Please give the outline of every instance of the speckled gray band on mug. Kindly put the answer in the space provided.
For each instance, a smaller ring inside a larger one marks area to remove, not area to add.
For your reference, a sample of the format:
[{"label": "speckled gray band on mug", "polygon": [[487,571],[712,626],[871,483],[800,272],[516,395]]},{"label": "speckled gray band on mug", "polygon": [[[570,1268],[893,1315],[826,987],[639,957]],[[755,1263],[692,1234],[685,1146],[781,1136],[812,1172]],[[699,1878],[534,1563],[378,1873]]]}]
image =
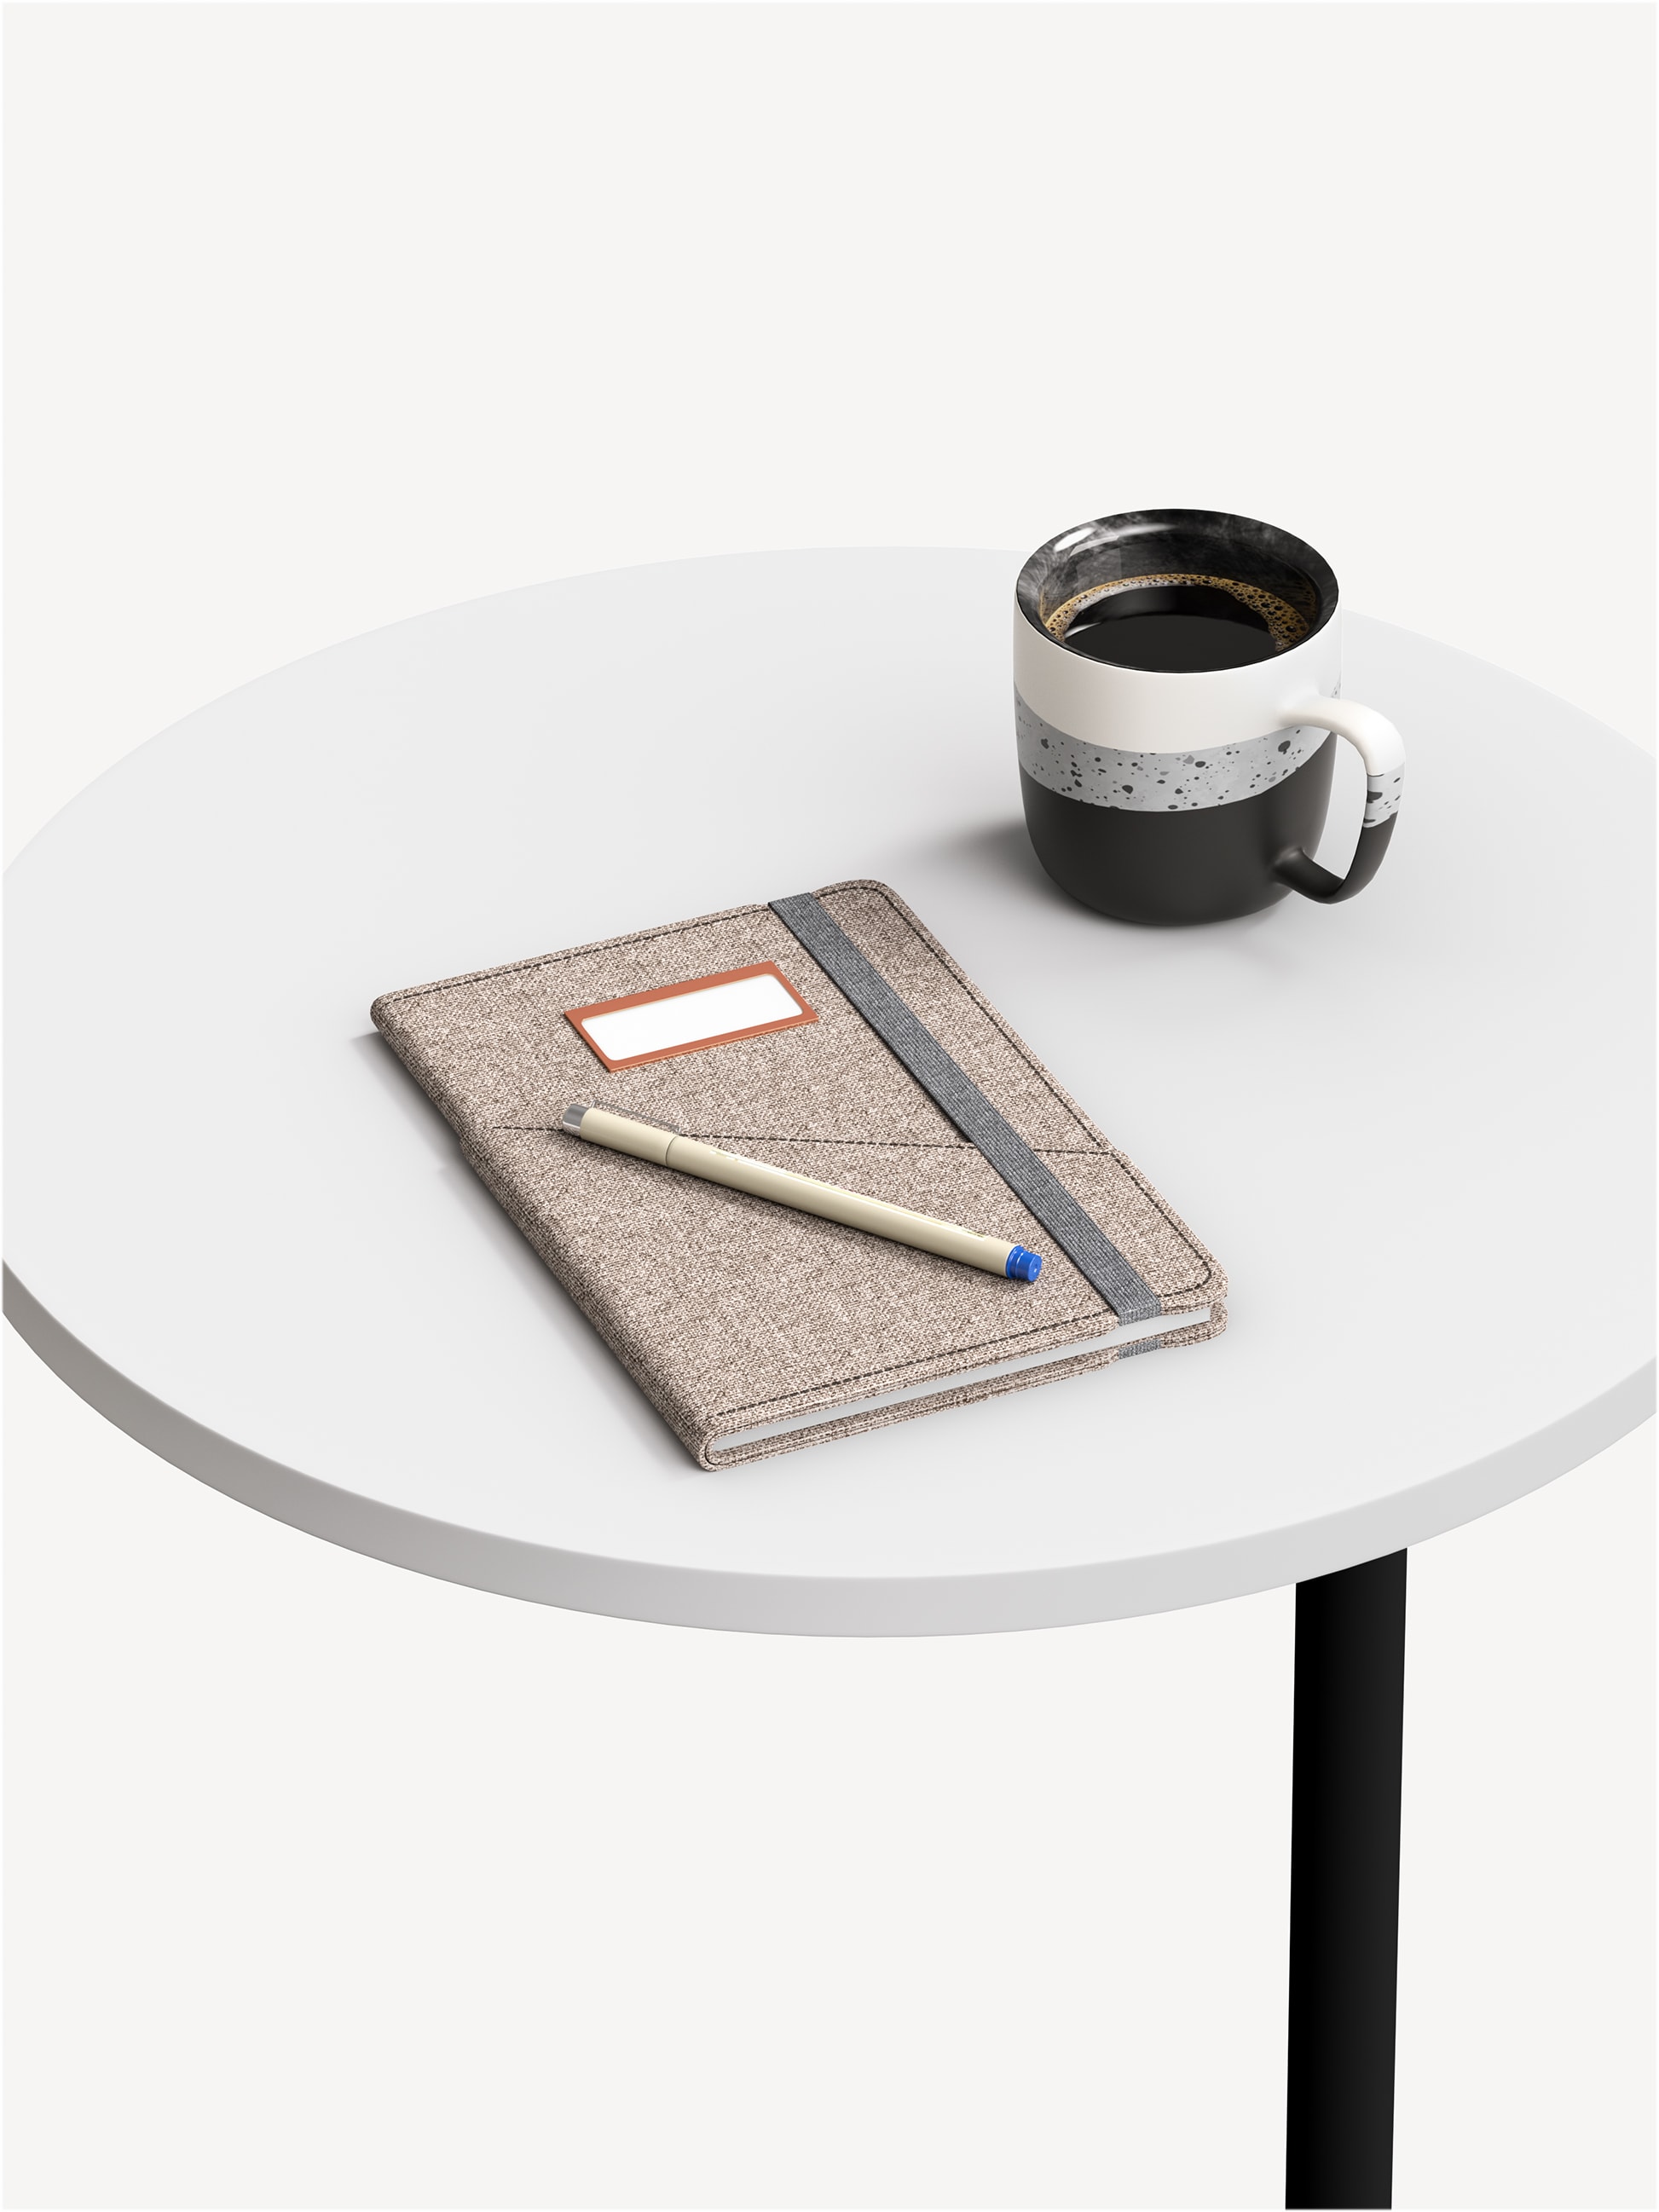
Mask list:
[{"label": "speckled gray band on mug", "polygon": [[1097,746],[1061,733],[1034,712],[1016,690],[1015,703],[1019,764],[1036,782],[1062,796],[1125,811],[1160,811],[1205,808],[1249,798],[1281,782],[1303,765],[1327,740],[1328,732],[1313,726],[1274,730],[1252,740],[1191,753],[1130,752]]},{"label": "speckled gray band on mug", "polygon": [[1398,811],[1401,804],[1403,787],[1403,766],[1382,776],[1368,776],[1366,801],[1363,820],[1363,829],[1373,829]]}]

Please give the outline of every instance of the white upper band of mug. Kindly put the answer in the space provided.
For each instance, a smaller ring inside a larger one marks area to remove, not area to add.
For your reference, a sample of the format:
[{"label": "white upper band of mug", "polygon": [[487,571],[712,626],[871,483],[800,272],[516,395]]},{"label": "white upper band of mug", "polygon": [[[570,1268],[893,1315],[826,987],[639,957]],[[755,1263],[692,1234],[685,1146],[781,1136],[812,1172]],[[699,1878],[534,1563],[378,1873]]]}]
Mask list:
[{"label": "white upper band of mug", "polygon": [[1249,741],[1277,728],[1310,725],[1340,730],[1364,757],[1368,773],[1383,773],[1404,757],[1399,738],[1384,718],[1363,708],[1348,708],[1335,696],[1341,679],[1340,611],[1303,642],[1264,661],[1217,671],[1169,672],[1125,668],[1070,651],[1036,628],[1016,604],[1013,627],[1013,671],[1016,689],[1035,714],[1069,737],[1123,752],[1184,753]]}]

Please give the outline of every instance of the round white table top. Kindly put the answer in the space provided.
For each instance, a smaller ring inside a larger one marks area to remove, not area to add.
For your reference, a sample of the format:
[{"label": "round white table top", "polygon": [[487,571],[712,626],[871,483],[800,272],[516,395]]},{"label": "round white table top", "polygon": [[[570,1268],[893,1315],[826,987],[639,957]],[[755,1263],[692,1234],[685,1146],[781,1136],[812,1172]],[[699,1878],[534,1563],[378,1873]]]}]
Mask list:
[{"label": "round white table top", "polygon": [[[208,706],[130,756],[58,815],[10,871],[9,1312],[81,1395],[166,1458],[271,1515],[392,1562],[529,1599],[661,1621],[814,1633],[929,1633],[1060,1624],[1193,1604],[1330,1571],[1435,1534],[1551,1480],[1631,1428],[1650,1409],[1650,761],[1559,699],[1438,644],[1349,617],[1344,691],[1395,719],[1408,746],[1405,807],[1381,878],[1347,906],[1286,902],[1224,927],[1159,932],[1115,925],[1069,902],[1037,867],[1020,818],[1007,655],[1015,555],[921,550],[749,556],[585,577],[426,615],[319,653]],[[369,1026],[377,993],[855,876],[888,880],[1217,1255],[1231,1278],[1231,1326],[1222,1339],[717,1474],[699,1472],[461,1162],[453,1138]],[[1361,803],[1343,763],[1324,858],[1342,866]]]}]

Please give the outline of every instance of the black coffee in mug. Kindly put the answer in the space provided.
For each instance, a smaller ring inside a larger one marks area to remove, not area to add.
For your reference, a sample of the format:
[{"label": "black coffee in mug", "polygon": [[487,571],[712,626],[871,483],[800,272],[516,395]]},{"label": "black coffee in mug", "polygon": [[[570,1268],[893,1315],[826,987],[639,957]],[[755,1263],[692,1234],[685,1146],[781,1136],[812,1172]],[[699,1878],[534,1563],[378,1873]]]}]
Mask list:
[{"label": "black coffee in mug", "polygon": [[1238,667],[1271,659],[1307,634],[1307,625],[1287,605],[1228,580],[1182,577],[1132,585],[1088,599],[1056,634],[1067,648],[1113,665],[1164,672],[1193,672]]},{"label": "black coffee in mug", "polygon": [[[1079,901],[1117,920],[1164,924],[1218,921],[1249,914],[1297,891],[1323,904],[1350,897],[1375,876],[1393,832],[1403,778],[1403,748],[1395,726],[1377,712],[1342,699],[1338,586],[1330,567],[1312,547],[1271,525],[1209,510],[1150,510],[1107,517],[1060,533],[1027,561],[1017,582],[1014,631],[1015,708],[1023,798],[1032,843],[1049,875]],[[1311,858],[1324,828],[1335,735],[1355,745],[1365,764],[1368,790],[1361,836],[1346,876],[1336,878]]]}]

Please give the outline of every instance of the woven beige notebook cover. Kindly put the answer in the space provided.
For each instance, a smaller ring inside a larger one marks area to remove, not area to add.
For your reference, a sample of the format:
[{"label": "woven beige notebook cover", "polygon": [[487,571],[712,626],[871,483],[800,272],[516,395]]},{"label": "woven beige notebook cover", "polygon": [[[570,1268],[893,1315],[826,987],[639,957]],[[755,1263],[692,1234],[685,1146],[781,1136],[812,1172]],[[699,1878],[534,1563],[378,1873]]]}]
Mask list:
[{"label": "woven beige notebook cover", "polygon": [[[1225,1279],[1207,1251],[1054,1081],[892,890],[857,881],[387,994],[371,1010],[376,1025],[457,1131],[465,1158],[683,1443],[705,1468],[746,1461],[1107,1364],[1129,1352],[1199,1342],[1224,1328]],[[1015,1282],[581,1141],[559,1127],[576,1100],[653,1121],[775,1165],[1027,1246],[1044,1259],[1036,1282]],[[747,970],[750,979],[684,994],[684,987]],[[621,1000],[632,1005],[595,1020],[593,1010]]]}]

